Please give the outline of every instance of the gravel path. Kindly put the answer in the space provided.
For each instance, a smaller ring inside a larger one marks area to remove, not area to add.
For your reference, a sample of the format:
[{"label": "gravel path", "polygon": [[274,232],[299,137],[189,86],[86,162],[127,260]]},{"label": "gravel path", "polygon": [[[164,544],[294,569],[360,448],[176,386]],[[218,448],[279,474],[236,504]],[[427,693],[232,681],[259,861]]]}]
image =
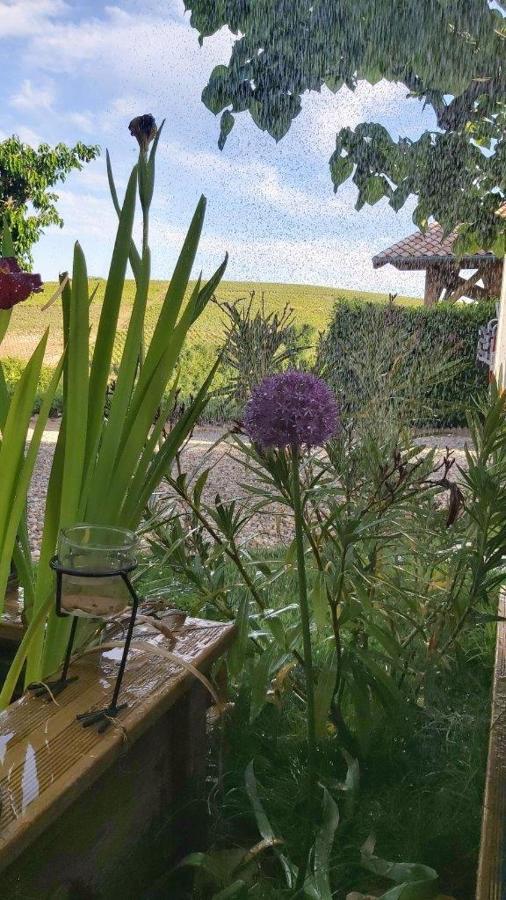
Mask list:
[{"label": "gravel path", "polygon": [[[200,465],[213,466],[204,493],[204,499],[212,501],[218,492],[225,501],[246,496],[245,490],[240,487],[241,482],[248,480],[249,475],[242,464],[226,455],[223,445],[216,447],[212,446],[223,435],[224,428],[201,426],[196,428],[183,456],[183,465],[187,472]],[[59,420],[51,420],[45,432],[29,493],[28,514],[29,533],[35,553],[40,543],[44,510],[45,496],[59,425]],[[275,543],[285,542],[292,533],[290,518],[282,509],[273,509],[268,514],[256,515],[244,529],[242,536],[247,543],[259,547],[268,547]],[[444,449],[449,446],[454,452],[458,464],[465,463],[464,447],[468,438],[464,431],[459,433],[438,434],[416,438],[419,444]]]}]

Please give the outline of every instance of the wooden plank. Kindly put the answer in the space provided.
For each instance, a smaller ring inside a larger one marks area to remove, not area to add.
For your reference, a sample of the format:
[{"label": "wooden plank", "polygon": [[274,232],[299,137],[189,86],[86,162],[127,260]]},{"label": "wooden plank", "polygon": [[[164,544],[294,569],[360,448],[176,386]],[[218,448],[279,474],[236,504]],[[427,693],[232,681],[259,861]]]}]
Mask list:
[{"label": "wooden plank", "polygon": [[128,702],[128,707],[105,734],[99,735],[95,728],[84,729],[76,720],[76,713],[108,706],[114,684],[120,651],[102,651],[82,657],[71,666],[71,675],[79,675],[79,680],[71,685],[53,702],[26,694],[0,715],[0,870],[6,867],[39,835],[119,757],[126,747],[134,742],[163,715],[167,712],[195,680],[195,676],[182,666],[142,649],[141,644],[169,650],[203,672],[223,653],[233,640],[234,625],[188,618],[182,629],[174,633],[174,640],[170,641],[148,626],[138,626],[127,664],[120,702]]},{"label": "wooden plank", "polygon": [[7,591],[3,612],[0,618],[0,641],[6,641],[10,643],[19,643],[22,638],[24,630],[22,619],[22,602],[17,588]]},{"label": "wooden plank", "polygon": [[[503,900],[506,895],[506,738],[506,622],[497,622],[497,633],[489,745],[484,800],[480,852],[476,896],[478,900]],[[501,594],[498,610],[500,616],[506,616],[506,592]]]},{"label": "wooden plank", "polygon": [[0,873],[0,896],[9,900],[40,900],[58,896],[73,900],[138,900],[142,898],[167,898],[167,891],[155,890],[158,880],[164,882],[168,873],[186,854],[206,848],[209,821],[207,803],[209,786],[206,782],[208,751],[206,712],[209,702],[208,692],[195,680],[174,705],[131,746],[124,746],[121,756],[10,865]]}]

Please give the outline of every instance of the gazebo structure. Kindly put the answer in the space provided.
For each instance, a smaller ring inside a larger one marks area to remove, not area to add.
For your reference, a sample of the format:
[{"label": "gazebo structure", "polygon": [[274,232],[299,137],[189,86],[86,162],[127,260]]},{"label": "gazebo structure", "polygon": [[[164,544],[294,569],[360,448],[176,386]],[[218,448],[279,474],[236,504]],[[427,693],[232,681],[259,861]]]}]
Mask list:
[{"label": "gazebo structure", "polygon": [[[457,237],[456,231],[444,237],[443,228],[437,223],[432,223],[424,234],[418,231],[400,241],[373,257],[373,267],[377,269],[387,264],[391,264],[400,270],[426,270],[425,282],[424,305],[431,306],[440,299],[457,300],[464,296],[475,300],[499,297],[501,289],[502,261],[490,252],[480,251],[458,258],[453,254],[453,247]],[[476,270],[469,276],[461,276],[461,270]]]}]

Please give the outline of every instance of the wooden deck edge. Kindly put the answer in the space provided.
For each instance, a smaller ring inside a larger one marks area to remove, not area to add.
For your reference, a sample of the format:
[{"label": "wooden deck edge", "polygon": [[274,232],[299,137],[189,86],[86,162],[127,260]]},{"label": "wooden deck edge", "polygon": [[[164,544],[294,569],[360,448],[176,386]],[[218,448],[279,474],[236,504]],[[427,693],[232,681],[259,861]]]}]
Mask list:
[{"label": "wooden deck edge", "polygon": [[[0,873],[15,860],[28,847],[88,789],[92,787],[101,775],[135,742],[182,697],[195,680],[195,676],[190,672],[182,670],[169,694],[158,695],[148,703],[137,706],[128,715],[124,730],[111,729],[100,738],[102,751],[99,758],[88,755],[84,756],[73,772],[74,778],[62,788],[59,784],[52,785],[45,793],[44,806],[35,810],[28,817],[30,821],[28,828],[16,834],[16,841],[11,841],[7,835],[0,834]],[[210,667],[231,645],[235,637],[235,626],[231,624],[223,632],[212,648],[200,662],[196,663],[196,668],[205,673]]]},{"label": "wooden deck edge", "polygon": [[[506,622],[498,621],[491,708],[489,745],[485,785],[476,894],[477,900],[503,900],[506,895],[506,845],[505,836],[506,814]],[[506,617],[506,591],[502,591],[500,596],[498,606],[498,616]]]}]

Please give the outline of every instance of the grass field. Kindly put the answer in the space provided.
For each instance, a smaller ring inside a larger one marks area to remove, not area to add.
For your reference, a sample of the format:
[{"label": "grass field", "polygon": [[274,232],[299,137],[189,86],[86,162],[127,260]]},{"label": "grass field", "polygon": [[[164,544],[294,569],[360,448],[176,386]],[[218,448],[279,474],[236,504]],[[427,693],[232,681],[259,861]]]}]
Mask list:
[{"label": "grass field", "polygon": [[[260,301],[263,291],[267,310],[281,310],[287,302],[294,308],[297,325],[310,325],[317,332],[323,330],[328,323],[334,302],[339,298],[364,300],[385,303],[388,298],[384,294],[348,290],[330,287],[269,283],[225,282],[217,290],[217,301],[233,301],[249,296],[250,291],[255,291],[255,300]],[[33,351],[45,328],[50,325],[50,334],[45,363],[52,365],[58,360],[62,347],[61,312],[58,301],[45,313],[42,308],[57,287],[54,283],[47,283],[42,293],[15,307],[8,332],[0,348],[1,356],[23,360],[28,358]],[[215,305],[210,304],[192,329],[190,337],[190,346],[204,346],[209,349],[217,347],[221,343],[223,330],[222,324],[223,316]],[[167,288],[167,282],[153,281],[152,285],[146,320],[148,332],[155,323],[162,299]],[[128,322],[134,295],[134,281],[127,281],[125,289],[118,330],[118,343],[120,343]],[[98,284],[98,290],[91,308],[92,327],[96,330],[104,288],[104,280],[90,279],[90,290]],[[405,305],[417,305],[422,301],[412,298],[399,296],[395,302]]]}]

